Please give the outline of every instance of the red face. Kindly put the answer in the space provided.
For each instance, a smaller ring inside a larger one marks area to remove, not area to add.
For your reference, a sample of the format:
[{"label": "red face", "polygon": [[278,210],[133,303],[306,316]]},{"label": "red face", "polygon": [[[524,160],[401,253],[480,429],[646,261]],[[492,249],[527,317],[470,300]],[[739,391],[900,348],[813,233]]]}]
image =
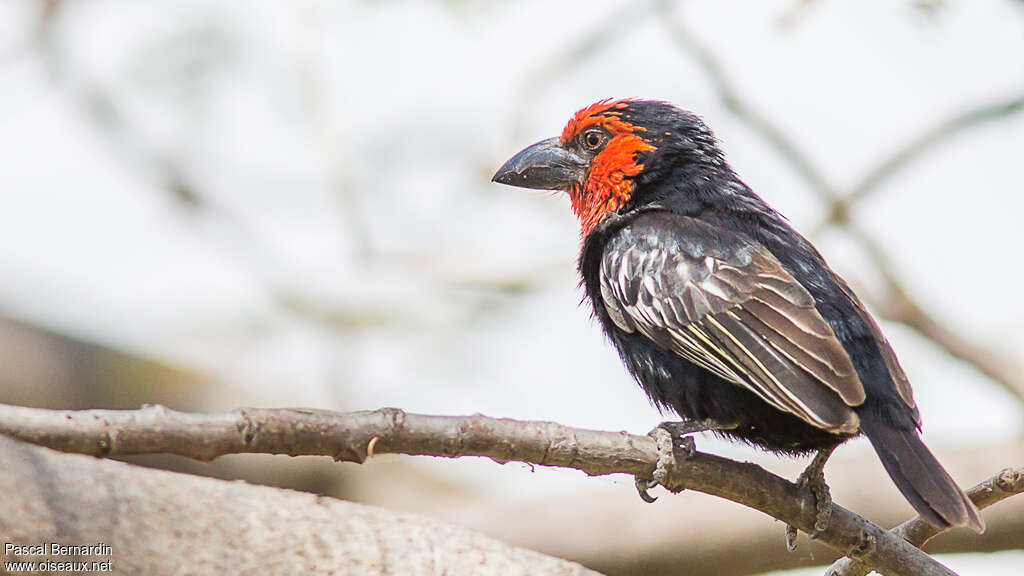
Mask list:
[{"label": "red face", "polygon": [[636,134],[647,130],[643,127],[630,124],[621,117],[628,105],[628,100],[612,101],[603,100],[579,111],[568,122],[559,140],[567,148],[574,145],[591,154],[589,167],[582,181],[574,182],[568,190],[574,212],[581,222],[581,232],[584,237],[609,213],[621,209],[631,197],[634,187],[632,177],[640,173],[644,166],[637,162],[637,152],[656,150],[654,146]]},{"label": "red face", "polygon": [[545,189],[562,189],[569,193],[573,210],[581,222],[581,233],[584,237],[610,213],[620,210],[630,199],[635,186],[632,178],[641,172],[644,166],[637,161],[637,153],[656,150],[654,146],[639,135],[645,128],[628,122],[625,118],[630,100],[603,100],[577,112],[565,127],[560,138],[545,140],[525,149],[508,161],[494,177],[494,181],[522,187]]}]

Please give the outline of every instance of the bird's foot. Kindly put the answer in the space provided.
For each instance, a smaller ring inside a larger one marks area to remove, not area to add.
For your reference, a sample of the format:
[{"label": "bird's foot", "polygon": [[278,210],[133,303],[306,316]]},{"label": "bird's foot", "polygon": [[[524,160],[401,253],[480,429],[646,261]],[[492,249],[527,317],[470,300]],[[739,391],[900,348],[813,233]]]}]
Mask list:
[{"label": "bird's foot", "polygon": [[[813,531],[808,534],[809,538],[814,539],[828,528],[833,506],[829,488],[825,482],[824,475],[824,467],[835,447],[820,449],[810,464],[798,477],[797,484],[801,489],[806,488],[810,489],[815,498],[816,518]],[[796,548],[797,530],[793,525],[787,525],[786,534],[786,545],[788,550],[793,552]]]},{"label": "bird's foot", "polygon": [[672,468],[674,468],[677,456],[675,448],[680,448],[682,459],[691,458],[695,452],[695,443],[690,434],[710,430],[731,428],[708,420],[664,421],[647,434],[655,440],[659,455],[655,470],[651,479],[635,477],[636,488],[642,500],[648,503],[653,503],[657,498],[649,494],[649,490],[663,483]]}]

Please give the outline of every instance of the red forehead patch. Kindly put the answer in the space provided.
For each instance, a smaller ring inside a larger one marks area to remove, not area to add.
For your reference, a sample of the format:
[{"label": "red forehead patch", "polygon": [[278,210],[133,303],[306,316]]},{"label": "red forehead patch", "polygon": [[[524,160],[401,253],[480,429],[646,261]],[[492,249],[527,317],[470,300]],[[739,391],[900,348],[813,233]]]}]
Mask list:
[{"label": "red forehead patch", "polygon": [[614,135],[632,133],[636,131],[644,131],[644,127],[636,126],[622,119],[623,112],[627,109],[630,101],[629,99],[617,100],[604,99],[576,112],[564,129],[560,138],[561,142],[565,144],[569,142],[579,134],[585,128],[596,125],[603,127]]}]

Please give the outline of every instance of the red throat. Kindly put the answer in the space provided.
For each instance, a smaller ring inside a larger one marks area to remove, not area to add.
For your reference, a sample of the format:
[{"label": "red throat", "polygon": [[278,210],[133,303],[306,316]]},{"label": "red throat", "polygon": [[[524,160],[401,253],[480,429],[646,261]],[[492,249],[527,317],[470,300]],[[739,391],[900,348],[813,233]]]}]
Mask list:
[{"label": "red throat", "polygon": [[610,213],[617,211],[629,201],[635,186],[632,178],[641,172],[645,166],[637,162],[637,153],[644,151],[654,151],[655,147],[635,133],[645,131],[644,127],[633,125],[621,117],[628,106],[628,101],[613,101],[603,100],[577,112],[564,129],[561,138],[562,143],[569,143],[585,128],[597,125],[608,131],[611,137],[604,149],[593,158],[583,182],[574,186],[569,191],[573,210],[581,222],[581,234],[583,238]]}]

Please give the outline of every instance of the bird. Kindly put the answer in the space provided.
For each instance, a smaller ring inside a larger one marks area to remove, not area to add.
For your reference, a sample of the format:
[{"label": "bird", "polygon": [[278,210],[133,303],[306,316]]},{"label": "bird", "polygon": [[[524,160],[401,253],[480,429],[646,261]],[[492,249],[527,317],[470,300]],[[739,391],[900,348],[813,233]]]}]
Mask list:
[{"label": "bird", "polygon": [[[605,99],[575,112],[558,136],[535,143],[511,157],[494,175],[492,181],[522,188],[565,191],[580,225],[581,247],[577,263],[583,290],[595,317],[632,376],[657,408],[683,418],[675,432],[708,431],[783,456],[816,456],[798,481],[812,490],[818,504],[814,535],[827,528],[831,505],[823,466],[836,446],[859,435],[866,436],[891,479],[918,515],[937,528],[966,527],[980,533],[985,527],[979,511],[920,439],[921,419],[908,378],[879,325],[848,284],[831,269],[817,249],[747,185],[730,166],[715,135],[698,115],[661,100]],[[641,496],[652,502],[646,490],[657,482],[637,480]],[[787,545],[795,546],[795,528],[787,528]]]}]

